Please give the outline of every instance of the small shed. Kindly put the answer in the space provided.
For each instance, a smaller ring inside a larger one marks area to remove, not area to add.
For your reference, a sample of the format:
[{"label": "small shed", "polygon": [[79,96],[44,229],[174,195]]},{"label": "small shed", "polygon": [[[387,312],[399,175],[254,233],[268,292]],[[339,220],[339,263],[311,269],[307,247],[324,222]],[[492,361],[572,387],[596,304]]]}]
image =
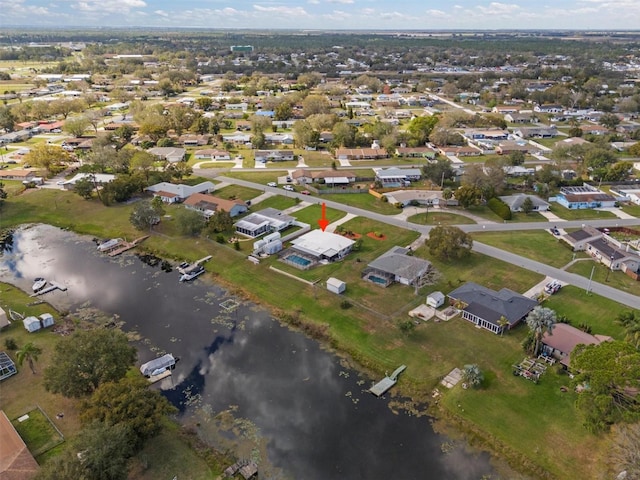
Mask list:
[{"label": "small shed", "polygon": [[23,319],[23,324],[26,330],[31,333],[36,331],[40,329],[41,327],[40,321],[37,317],[31,316],[30,316]]},{"label": "small shed", "polygon": [[340,280],[333,277],[331,277],[327,280],[326,285],[328,291],[338,294],[342,294],[346,289],[346,284],[345,282]]},{"label": "small shed", "polygon": [[54,325],[54,317],[49,313],[45,313],[40,315],[40,319],[41,327],[44,328],[50,327]]},{"label": "small shed", "polygon": [[434,308],[438,308],[444,304],[445,300],[445,296],[442,292],[438,291],[434,292],[433,292],[427,296],[426,300],[426,304]]},{"label": "small shed", "polygon": [[7,316],[7,314],[0,306],[0,329],[10,325],[10,322]]},{"label": "small shed", "polygon": [[174,357],[170,354],[166,354],[162,356],[145,363],[146,364],[141,365],[140,370],[143,375],[149,377],[147,376],[157,375],[169,369],[173,369],[175,365],[176,361]]}]

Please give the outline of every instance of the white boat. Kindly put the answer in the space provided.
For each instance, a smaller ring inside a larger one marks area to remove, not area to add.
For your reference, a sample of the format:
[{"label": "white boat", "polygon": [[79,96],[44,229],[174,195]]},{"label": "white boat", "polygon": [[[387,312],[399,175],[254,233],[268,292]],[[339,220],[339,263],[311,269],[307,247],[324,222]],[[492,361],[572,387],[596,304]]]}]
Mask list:
[{"label": "white boat", "polygon": [[46,286],[47,282],[47,280],[43,278],[39,277],[37,278],[36,278],[33,285],[32,286],[32,291],[37,292],[41,290]]},{"label": "white boat", "polygon": [[141,365],[140,370],[143,375],[148,377],[154,375],[160,374],[169,369],[173,369],[175,367],[176,359],[170,354],[166,354]]},{"label": "white boat", "polygon": [[179,281],[182,282],[190,281],[194,279],[200,275],[205,272],[205,270],[203,266],[198,266],[198,267],[192,270],[187,273],[185,273],[180,277]]},{"label": "white boat", "polygon": [[113,249],[119,245],[123,242],[123,238],[113,238],[115,239],[111,239],[99,244],[97,248],[100,252],[104,252]]}]

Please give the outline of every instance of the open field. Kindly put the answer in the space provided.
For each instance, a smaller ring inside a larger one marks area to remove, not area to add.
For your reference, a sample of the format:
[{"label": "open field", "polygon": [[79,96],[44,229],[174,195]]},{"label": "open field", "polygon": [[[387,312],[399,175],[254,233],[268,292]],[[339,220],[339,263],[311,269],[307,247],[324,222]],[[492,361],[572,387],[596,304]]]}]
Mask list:
[{"label": "open field", "polygon": [[[473,234],[473,237],[479,241],[546,264],[560,269],[573,260],[574,254],[568,245],[546,231],[542,230],[540,231],[520,231],[498,232],[478,232]],[[583,252],[576,252],[575,258],[586,258],[588,255]]]},{"label": "open field", "polygon": [[229,185],[220,189],[216,189],[213,195],[225,199],[240,199],[245,201],[253,198],[261,194],[262,192],[258,190],[252,188],[235,185]]},{"label": "open field", "polygon": [[275,182],[280,175],[281,177],[281,172],[266,171],[246,172],[240,172],[231,170],[233,171],[226,172],[225,175],[231,178],[235,178],[265,185],[270,182]]},{"label": "open field", "polygon": [[[321,217],[321,205],[317,204],[313,204],[297,211],[292,214],[298,220],[304,223],[308,223],[312,229],[318,228],[318,221]],[[329,222],[334,222],[344,217],[346,214],[342,211],[326,207],[326,217]]]},{"label": "open field", "polygon": [[[408,221],[420,225],[450,225],[473,224],[477,223],[474,220],[462,215],[459,215],[447,212],[422,209],[422,213],[416,213],[412,215],[408,217]],[[405,207],[405,212],[411,212],[413,208],[418,211],[417,207]]]},{"label": "open field", "polygon": [[332,194],[322,195],[322,198],[371,211],[385,215],[393,215],[401,213],[400,209],[367,193],[356,194]]}]

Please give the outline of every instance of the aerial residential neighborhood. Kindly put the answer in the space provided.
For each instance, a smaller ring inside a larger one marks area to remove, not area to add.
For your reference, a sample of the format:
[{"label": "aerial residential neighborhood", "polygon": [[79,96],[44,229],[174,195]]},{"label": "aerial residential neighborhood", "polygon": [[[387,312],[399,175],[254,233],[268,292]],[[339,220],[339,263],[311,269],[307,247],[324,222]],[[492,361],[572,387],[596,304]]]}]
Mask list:
[{"label": "aerial residential neighborhood", "polygon": [[[0,35],[0,273],[0,438],[12,451],[0,451],[0,478],[53,479],[60,470],[93,479],[106,461],[113,469],[102,479],[194,478],[338,478],[326,465],[323,447],[347,478],[388,478],[386,466],[398,467],[397,478],[417,478],[406,472],[432,468],[408,448],[396,459],[363,428],[373,417],[415,441],[438,446],[423,457],[443,464],[437,478],[639,478],[640,418],[640,36],[635,32],[402,32],[265,32],[62,30],[45,34],[9,29]],[[456,433],[436,441],[432,427],[412,428],[427,417]],[[342,436],[350,446],[370,441],[371,462],[335,440]],[[470,445],[500,461],[473,463]],[[318,434],[314,446],[304,445],[310,429]],[[466,477],[461,465],[476,469]]]}]

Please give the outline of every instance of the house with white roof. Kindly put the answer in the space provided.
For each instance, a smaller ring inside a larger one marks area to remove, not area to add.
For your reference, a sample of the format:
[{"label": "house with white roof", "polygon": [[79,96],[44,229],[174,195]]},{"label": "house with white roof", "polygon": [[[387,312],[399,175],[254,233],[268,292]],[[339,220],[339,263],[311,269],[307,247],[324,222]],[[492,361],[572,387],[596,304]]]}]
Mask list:
[{"label": "house with white roof", "polygon": [[340,260],[350,253],[355,241],[340,235],[316,229],[309,232],[291,241],[292,246],[280,255],[280,260],[302,269],[307,268],[312,265],[324,261],[332,262]]},{"label": "house with white roof", "polygon": [[92,173],[78,173],[72,178],[62,183],[62,187],[66,190],[73,190],[77,182],[81,180],[87,180],[91,181],[94,185],[98,186],[102,186],[113,181],[117,176],[112,174]]},{"label": "house with white roof", "polygon": [[182,202],[190,196],[196,193],[209,193],[214,191],[215,186],[211,181],[206,181],[194,186],[183,184],[174,184],[167,182],[161,182],[146,188],[145,190],[151,193],[155,197],[160,197],[164,203],[173,203]]}]

